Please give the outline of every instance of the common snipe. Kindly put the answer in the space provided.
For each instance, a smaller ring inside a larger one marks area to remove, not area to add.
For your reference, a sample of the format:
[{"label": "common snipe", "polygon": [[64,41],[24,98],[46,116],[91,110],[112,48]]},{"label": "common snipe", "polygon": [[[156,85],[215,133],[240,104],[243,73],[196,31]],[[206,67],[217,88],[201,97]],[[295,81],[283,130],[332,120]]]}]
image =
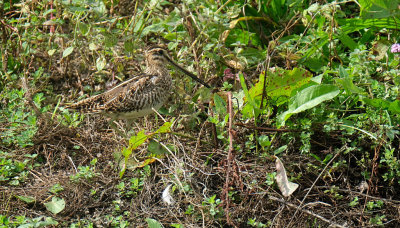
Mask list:
[{"label": "common snipe", "polygon": [[101,94],[93,96],[73,104],[67,108],[76,109],[91,113],[102,113],[115,119],[126,119],[130,120],[147,115],[160,108],[167,99],[171,91],[172,85],[172,79],[167,68],[167,64],[169,63],[206,87],[211,87],[194,75],[181,67],[172,61],[166,50],[159,47],[152,47],[147,50],[145,54],[146,68],[143,73],[124,82]]}]

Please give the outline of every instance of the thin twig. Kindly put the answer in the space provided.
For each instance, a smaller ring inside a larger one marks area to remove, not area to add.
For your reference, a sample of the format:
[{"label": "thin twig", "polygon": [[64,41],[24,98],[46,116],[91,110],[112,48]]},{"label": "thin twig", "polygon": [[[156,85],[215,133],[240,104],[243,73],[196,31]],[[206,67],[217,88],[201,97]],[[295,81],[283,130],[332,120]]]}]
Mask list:
[{"label": "thin twig", "polygon": [[290,129],[279,129],[275,128],[261,127],[247,125],[240,123],[235,123],[235,126],[238,126],[250,129],[260,130],[263,131],[280,132],[299,132],[302,130]]},{"label": "thin twig", "polygon": [[[298,205],[293,204],[288,202],[283,199],[280,199],[276,197],[269,195],[269,199],[275,201],[282,203],[288,206],[293,208],[297,208],[296,211],[300,210],[305,213],[313,216],[325,222],[330,224],[330,228],[331,227],[345,228],[347,226],[343,226],[333,222],[330,220],[309,210],[301,208],[301,204],[297,206]],[[289,225],[286,227],[289,227],[290,223]]]},{"label": "thin twig", "polygon": [[300,204],[295,212],[292,217],[289,223],[288,227],[290,226],[296,216],[297,212],[301,209],[300,208],[303,204],[305,200],[308,196],[311,191],[315,185],[316,183],[320,178],[327,168],[336,158],[341,152],[345,150],[345,149],[343,146],[335,155],[326,165],[322,171],[320,173],[311,186],[306,194],[303,198]]},{"label": "thin twig", "polygon": [[225,191],[224,196],[225,194],[225,211],[227,222],[230,225],[237,227],[232,221],[230,218],[229,213],[229,201],[230,203],[228,188],[229,190],[230,175],[233,157],[232,153],[233,151],[233,135],[232,124],[233,120],[232,101],[232,97],[231,92],[227,92],[228,100],[228,109],[229,117],[228,126],[229,142],[229,146],[227,159],[226,178],[223,191]]}]

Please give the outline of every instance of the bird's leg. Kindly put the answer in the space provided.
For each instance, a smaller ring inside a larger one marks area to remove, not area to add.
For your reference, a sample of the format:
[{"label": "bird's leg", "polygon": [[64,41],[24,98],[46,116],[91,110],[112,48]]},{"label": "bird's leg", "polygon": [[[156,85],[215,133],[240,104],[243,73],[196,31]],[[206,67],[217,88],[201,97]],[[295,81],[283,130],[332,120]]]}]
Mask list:
[{"label": "bird's leg", "polygon": [[[111,118],[109,122],[108,122],[110,127],[116,132],[117,132],[117,134],[125,138],[127,137],[126,131],[125,131],[117,121],[115,118]],[[122,129],[123,131],[120,130]]]}]

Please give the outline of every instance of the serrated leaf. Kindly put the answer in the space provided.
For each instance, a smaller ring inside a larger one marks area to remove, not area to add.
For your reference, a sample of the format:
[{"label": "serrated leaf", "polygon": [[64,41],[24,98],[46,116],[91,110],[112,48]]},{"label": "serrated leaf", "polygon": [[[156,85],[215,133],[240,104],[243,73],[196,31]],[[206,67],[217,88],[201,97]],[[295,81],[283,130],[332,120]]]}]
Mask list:
[{"label": "serrated leaf", "polygon": [[65,207],[65,200],[61,198],[55,197],[53,197],[51,202],[45,203],[44,204],[46,207],[46,209],[54,214],[57,214],[62,211]]},{"label": "serrated leaf", "polygon": [[73,48],[72,46],[67,48],[63,51],[63,55],[62,58],[64,58],[68,56],[73,52],[74,48],[74,46]]}]

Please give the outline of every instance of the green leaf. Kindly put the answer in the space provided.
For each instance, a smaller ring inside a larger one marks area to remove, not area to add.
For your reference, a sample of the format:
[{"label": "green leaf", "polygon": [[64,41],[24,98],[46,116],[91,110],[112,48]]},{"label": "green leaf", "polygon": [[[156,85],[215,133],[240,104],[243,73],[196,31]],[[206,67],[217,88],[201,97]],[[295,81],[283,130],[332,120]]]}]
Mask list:
[{"label": "green leaf", "polygon": [[63,55],[62,58],[64,58],[68,56],[73,52],[74,48],[74,46],[73,48],[72,46],[67,48],[63,51]]},{"label": "green leaf", "polygon": [[143,29],[142,34],[144,36],[148,35],[150,33],[159,33],[164,31],[165,29],[163,24],[153,24],[149,26],[148,26]]},{"label": "green leaf", "polygon": [[148,224],[148,227],[151,228],[163,228],[163,225],[156,220],[155,219],[147,218],[145,219]]},{"label": "green leaf", "polygon": [[80,23],[79,21],[78,26],[80,31],[83,36],[84,34],[84,36],[88,34],[89,30],[89,26],[85,23]]},{"label": "green leaf", "polygon": [[226,114],[227,110],[227,105],[225,101],[226,100],[223,100],[216,92],[214,95],[214,102],[216,110],[216,111],[218,114],[222,114],[222,115]]},{"label": "green leaf", "polygon": [[50,188],[50,189],[49,191],[54,194],[58,194],[57,193],[64,190],[64,188],[58,183],[54,185]]},{"label": "green leaf", "polygon": [[336,82],[341,85],[342,85],[348,94],[354,93],[359,94],[363,93],[362,89],[354,85],[352,78],[342,66],[340,64],[339,69],[339,79],[336,79]]},{"label": "green leaf", "polygon": [[[293,90],[297,89],[309,82],[313,75],[308,71],[304,69],[299,68],[295,68],[292,70],[287,70],[280,68],[276,68],[274,72],[268,73],[267,81],[266,86],[266,96],[271,97],[290,96]],[[251,88],[249,92],[252,97],[262,96],[262,91],[264,83],[265,74],[260,74],[259,80],[257,84],[252,88]]]},{"label": "green leaf", "polygon": [[257,105],[254,100],[254,97],[251,95],[250,94],[247,88],[247,86],[243,75],[240,71],[239,76],[240,82],[244,93],[247,100],[248,104],[243,108],[242,113],[244,116],[257,118],[261,111],[257,106]]},{"label": "green leaf", "polygon": [[24,201],[26,203],[31,204],[29,203],[33,203],[37,200],[33,197],[29,196],[15,196],[22,201]]},{"label": "green leaf", "polygon": [[339,31],[339,34],[338,39],[346,46],[352,51],[357,47],[358,47],[358,45],[351,37],[344,33],[340,33]]},{"label": "green leaf", "polygon": [[56,49],[50,49],[52,50],[48,50],[48,54],[49,56],[53,56],[56,51]]},{"label": "green leaf", "polygon": [[394,113],[400,113],[400,101],[398,100],[396,100],[392,102],[382,99],[374,99],[364,98],[363,101],[367,104],[376,108],[387,110]]},{"label": "green leaf", "polygon": [[59,198],[57,197],[53,197],[51,202],[45,203],[46,209],[54,214],[57,214],[62,211],[65,207],[65,203],[64,199]]},{"label": "green leaf", "polygon": [[[145,134],[145,130],[141,130],[143,131],[138,132],[136,136],[134,135],[130,138],[129,143],[129,149],[131,152],[138,147],[144,143],[150,136]],[[126,154],[123,155],[126,156]],[[128,157],[130,155],[129,153]]]},{"label": "green leaf", "polygon": [[173,120],[169,122],[165,122],[155,133],[155,134],[164,133],[169,133],[171,131],[171,127],[174,120],[173,118]]},{"label": "green leaf", "polygon": [[158,156],[156,155],[161,155],[168,154],[168,151],[164,146],[157,142],[153,140],[150,140],[148,147],[148,151],[152,153],[152,154]]},{"label": "green leaf", "polygon": [[325,101],[332,99],[338,95],[340,91],[336,86],[332,85],[313,85],[302,90],[290,99],[288,111],[285,112],[278,116],[278,126],[283,126],[285,121],[293,114],[301,112],[314,107]]},{"label": "green leaf", "polygon": [[378,18],[399,17],[400,13],[398,10],[398,5],[400,5],[400,1],[398,0],[359,0],[359,4],[361,5],[361,17],[364,19]]},{"label": "green leaf", "polygon": [[271,145],[271,141],[270,141],[268,136],[266,135],[260,135],[257,139],[258,142],[261,146],[262,147],[270,146]]}]

